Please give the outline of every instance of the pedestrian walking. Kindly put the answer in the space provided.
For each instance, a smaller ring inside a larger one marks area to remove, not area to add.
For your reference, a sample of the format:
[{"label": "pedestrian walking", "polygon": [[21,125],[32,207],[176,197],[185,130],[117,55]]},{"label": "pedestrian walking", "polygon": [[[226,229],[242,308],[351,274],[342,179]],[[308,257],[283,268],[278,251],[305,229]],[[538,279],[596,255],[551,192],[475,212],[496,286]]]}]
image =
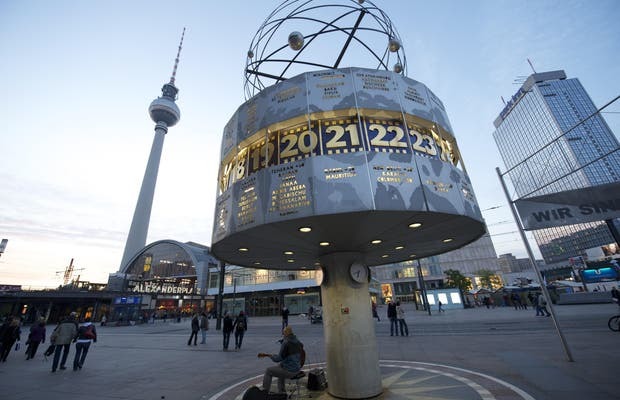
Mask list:
[{"label": "pedestrian walking", "polygon": [[288,320],[290,312],[287,307],[288,306],[284,306],[281,313],[282,319],[282,331],[287,325],[288,327]]},{"label": "pedestrian walking", "polygon": [[45,319],[40,317],[39,321],[31,326],[30,331],[28,338],[27,344],[28,346],[26,352],[26,360],[33,359],[41,342],[42,343],[45,343],[46,334]]},{"label": "pedestrian walking", "polygon": [[200,328],[202,336],[202,339],[201,344],[206,344],[207,330],[208,332],[209,326],[209,322],[207,316],[204,312],[202,312],[200,318]]},{"label": "pedestrian walking", "polygon": [[8,317],[5,321],[0,328],[0,341],[2,344],[0,347],[0,362],[6,362],[8,356],[14,344],[20,342],[20,338],[21,332],[20,326],[21,320],[17,317]]},{"label": "pedestrian walking", "polygon": [[393,301],[389,301],[387,308],[387,316],[390,321],[390,336],[394,336],[395,332],[397,337],[398,336],[397,315],[396,306],[394,302]]},{"label": "pedestrian walking", "polygon": [[197,339],[198,333],[200,329],[199,321],[197,312],[195,313],[192,318],[191,323],[191,334],[188,341],[188,346],[191,345],[192,340],[193,338],[194,344],[195,345],[197,345]]},{"label": "pedestrian walking", "polygon": [[547,302],[544,295],[542,293],[540,294],[539,294],[537,303],[538,305],[537,315],[543,316],[545,313],[547,317],[552,316],[549,312],[546,307],[547,306]]},{"label": "pedestrian walking", "polygon": [[241,349],[241,347],[244,335],[247,330],[247,318],[244,313],[244,311],[240,311],[233,324],[234,329],[235,343],[235,350]]},{"label": "pedestrian walking", "polygon": [[[60,362],[60,370],[66,370],[65,364],[70,350],[70,343],[76,338],[78,329],[76,319],[77,313],[72,312],[69,316],[60,322],[51,335],[50,340],[55,345],[54,356],[52,366],[52,372],[56,372]],[[61,352],[62,354],[62,360],[61,357]]]},{"label": "pedestrian walking", "polygon": [[443,304],[439,299],[438,302],[438,313],[445,312],[445,310],[443,308]]},{"label": "pedestrian walking", "polygon": [[408,336],[409,334],[408,328],[407,324],[405,320],[405,312],[399,300],[396,304],[397,317],[400,329],[400,332],[401,336]]},{"label": "pedestrian walking", "polygon": [[512,302],[515,310],[521,309],[522,307],[521,301],[519,296],[517,293],[513,293],[511,297]]},{"label": "pedestrian walking", "polygon": [[380,318],[377,311],[377,304],[374,302],[373,301],[371,305],[372,309],[372,314],[373,318],[376,318],[380,323]]},{"label": "pedestrian walking", "polygon": [[107,319],[106,315],[104,315],[101,317],[100,326],[105,326],[107,321]]},{"label": "pedestrian walking", "polygon": [[223,350],[226,351],[228,350],[230,337],[231,333],[233,330],[233,320],[228,312],[225,312],[225,315],[223,321],[223,330],[222,328],[223,336]]},{"label": "pedestrian walking", "polygon": [[76,340],[76,352],[73,363],[73,372],[79,369],[81,370],[83,366],[91,344],[97,342],[97,334],[95,325],[92,323],[90,318],[86,318],[85,322],[79,327]]}]

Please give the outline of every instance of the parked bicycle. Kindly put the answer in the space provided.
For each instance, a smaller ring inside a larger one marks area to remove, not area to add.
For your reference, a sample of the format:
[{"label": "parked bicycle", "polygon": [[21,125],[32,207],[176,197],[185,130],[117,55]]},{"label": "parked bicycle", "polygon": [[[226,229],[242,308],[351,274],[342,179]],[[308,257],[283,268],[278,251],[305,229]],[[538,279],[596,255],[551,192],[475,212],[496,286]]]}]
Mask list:
[{"label": "parked bicycle", "polygon": [[619,330],[620,332],[620,315],[615,315],[610,318],[608,322],[608,326],[610,330],[618,332]]}]

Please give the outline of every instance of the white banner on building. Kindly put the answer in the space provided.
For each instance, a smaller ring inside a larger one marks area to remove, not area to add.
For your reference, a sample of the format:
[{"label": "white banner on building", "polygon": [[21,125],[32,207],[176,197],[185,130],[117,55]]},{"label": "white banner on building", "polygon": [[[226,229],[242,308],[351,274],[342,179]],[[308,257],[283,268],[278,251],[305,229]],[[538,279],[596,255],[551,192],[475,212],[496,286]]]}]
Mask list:
[{"label": "white banner on building", "polygon": [[525,230],[533,230],[589,222],[599,221],[616,218],[620,218],[620,181],[614,183],[561,192],[524,199],[515,200],[515,203]]}]

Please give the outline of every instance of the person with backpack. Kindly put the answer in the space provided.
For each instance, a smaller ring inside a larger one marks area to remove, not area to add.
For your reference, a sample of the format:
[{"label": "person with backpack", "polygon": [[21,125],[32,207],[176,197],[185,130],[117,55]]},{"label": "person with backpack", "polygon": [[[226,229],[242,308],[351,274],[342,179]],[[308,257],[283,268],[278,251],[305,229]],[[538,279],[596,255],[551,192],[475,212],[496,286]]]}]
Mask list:
[{"label": "person with backpack", "polygon": [[[51,335],[50,340],[55,345],[54,352],[54,356],[52,366],[52,372],[56,372],[60,360],[60,369],[62,370],[66,369],[65,365],[70,349],[71,342],[76,338],[78,329],[76,318],[77,314],[73,311],[68,317],[60,322]],[[62,351],[62,361],[60,357]]]},{"label": "person with backpack", "polygon": [[73,363],[73,370],[82,369],[86,357],[88,353],[91,342],[97,342],[96,326],[92,323],[90,318],[86,318],[85,321],[78,329],[77,337],[75,341],[76,343],[76,352]]},{"label": "person with backpack", "polygon": [[242,343],[245,331],[247,331],[247,318],[242,310],[236,318],[233,324],[234,329],[235,341],[235,350],[240,350]]},{"label": "person with backpack", "polygon": [[268,357],[279,365],[266,368],[263,380],[262,391],[268,394],[271,387],[271,382],[273,377],[278,377],[278,383],[277,385],[279,394],[285,392],[285,379],[291,379],[297,375],[305,362],[305,353],[303,345],[293,333],[292,327],[288,326],[283,329],[283,337],[281,346],[278,354],[259,353],[257,357]]}]

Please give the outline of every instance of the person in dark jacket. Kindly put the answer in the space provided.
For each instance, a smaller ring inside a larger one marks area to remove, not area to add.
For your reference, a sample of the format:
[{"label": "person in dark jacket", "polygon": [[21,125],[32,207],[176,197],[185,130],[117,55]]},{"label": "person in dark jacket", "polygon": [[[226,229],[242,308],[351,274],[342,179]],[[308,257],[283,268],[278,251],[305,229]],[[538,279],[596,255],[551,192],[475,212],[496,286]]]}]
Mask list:
[{"label": "person in dark jacket", "polygon": [[397,337],[398,335],[398,325],[397,327],[398,320],[396,307],[395,302],[391,301],[388,303],[387,310],[387,316],[390,321],[390,336],[393,336],[395,332]]},{"label": "person in dark jacket", "polygon": [[286,306],[284,306],[281,313],[282,319],[282,331],[287,325],[288,327],[288,321],[290,312]]},{"label": "person in dark jacket", "polygon": [[8,356],[15,342],[20,340],[21,331],[20,326],[20,319],[16,317],[11,318],[7,318],[3,325],[0,328],[0,341],[2,344],[0,347],[0,362],[6,362]]},{"label": "person in dark jacket", "polygon": [[197,345],[197,341],[198,333],[200,329],[199,319],[198,318],[198,314],[195,313],[192,318],[191,323],[191,334],[187,344],[191,345],[192,338],[194,341],[194,345]]},{"label": "person in dark jacket", "polygon": [[90,318],[86,318],[85,322],[79,327],[76,340],[76,352],[73,363],[73,370],[82,369],[87,355],[89,350],[90,344],[93,342],[97,343],[97,334],[95,325],[92,323]]},{"label": "person in dark jacket", "polygon": [[281,393],[285,392],[285,379],[294,377],[300,370],[302,366],[302,361],[303,345],[294,334],[291,326],[286,326],[283,331],[283,337],[281,346],[278,354],[271,354],[259,353],[259,357],[268,357],[279,365],[267,368],[264,375],[262,387],[264,391],[269,392],[271,385],[272,377],[278,377],[278,391]]},{"label": "person in dark jacket", "polygon": [[223,330],[222,328],[223,336],[223,350],[226,351],[228,350],[230,337],[231,333],[233,330],[233,320],[228,312],[226,312],[223,321]]},{"label": "person in dark jacket", "polygon": [[241,348],[242,343],[245,331],[247,331],[247,318],[244,313],[244,311],[240,311],[239,315],[236,318],[233,325],[234,329],[235,341],[235,351]]},{"label": "person in dark jacket", "polygon": [[26,351],[27,360],[34,358],[40,343],[45,343],[46,331],[45,323],[45,319],[41,318],[38,323],[31,325],[30,332],[28,340],[28,347]]}]

